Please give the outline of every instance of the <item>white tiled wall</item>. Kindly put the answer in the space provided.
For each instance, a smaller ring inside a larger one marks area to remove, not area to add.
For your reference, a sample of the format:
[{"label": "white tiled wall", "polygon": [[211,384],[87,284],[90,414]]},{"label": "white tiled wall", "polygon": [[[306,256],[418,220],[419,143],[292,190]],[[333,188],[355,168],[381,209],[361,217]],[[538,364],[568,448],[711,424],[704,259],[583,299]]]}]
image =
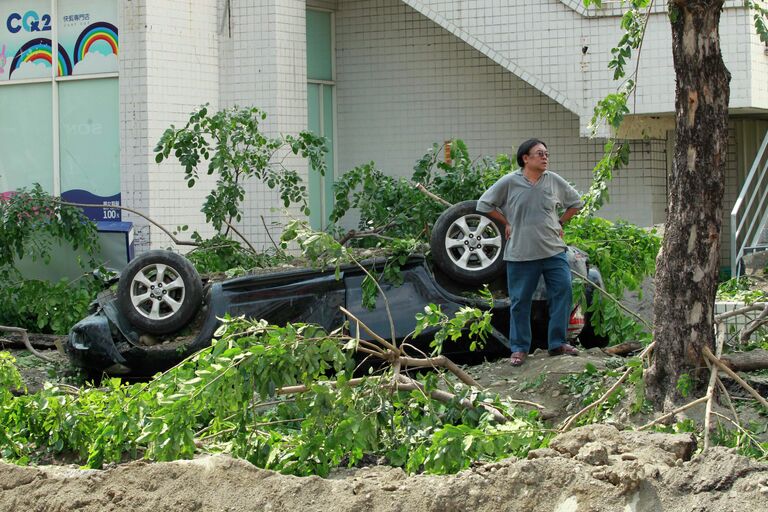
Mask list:
[{"label": "white tiled wall", "polygon": [[[573,182],[583,192],[590,186],[592,168],[602,155],[602,141],[579,137],[579,117],[399,0],[339,0],[336,19],[339,170],[343,171],[372,160],[387,174],[410,176],[414,162],[434,143],[458,137],[466,141],[473,155],[514,154],[519,144],[528,137],[539,137],[546,141],[552,154],[551,168]],[[612,203],[601,213],[610,218],[620,217],[644,225],[662,222],[663,216],[665,188],[666,153],[664,141],[651,140],[634,144],[630,168],[621,172],[611,186]]]},{"label": "white tiled wall", "polygon": [[[122,2],[120,77],[121,101],[121,185],[124,205],[141,211],[171,230],[184,224],[205,234],[212,234],[200,212],[205,196],[214,185],[214,177],[205,176],[206,164],[201,165],[202,176],[194,188],[188,188],[183,178],[183,169],[173,157],[159,165],[155,163],[153,149],[165,129],[171,125],[182,126],[196,107],[208,102],[213,110],[234,106],[256,106],[270,114],[264,125],[266,134],[294,133],[306,128],[305,2],[296,0],[234,1],[230,3],[208,0],[192,2],[176,0]],[[260,183],[250,182],[248,186],[241,229],[253,244],[264,247],[268,240],[261,218],[268,224],[286,221],[277,194]],[[170,246],[170,240],[155,227],[150,227],[144,219],[126,212],[125,219],[135,222],[137,237],[137,250]],[[282,163],[306,174],[305,162],[288,157]]]},{"label": "white tiled wall", "polygon": [[[527,2],[421,0],[310,0],[309,6],[336,10],[337,114],[338,173],[373,159],[388,174],[409,176],[414,162],[432,145],[454,137],[466,140],[473,155],[514,153],[519,142],[534,135],[548,141],[552,154],[551,167],[586,192],[591,180],[591,170],[602,154],[602,141],[580,137],[592,101],[612,88],[606,69],[607,51],[618,38],[616,17],[586,15],[565,1],[545,0],[532,10]],[[200,207],[213,182],[209,179],[188,190],[179,164],[173,160],[156,165],[152,149],[167,126],[183,124],[194,107],[209,101],[214,109],[236,105],[260,107],[270,115],[264,126],[268,134],[299,132],[307,123],[305,27],[306,2],[298,0],[242,0],[222,1],[141,0],[122,3],[120,74],[121,106],[121,184],[124,205],[142,210],[169,228],[182,224],[205,231]],[[663,221],[666,198],[667,143],[658,132],[652,138],[633,142],[630,168],[620,172],[611,185],[611,203],[600,213],[609,218],[624,218],[645,226]],[[768,97],[768,79],[762,45],[748,30],[751,21],[730,2],[723,15],[723,47],[734,78],[732,102],[739,106],[754,105]],[[637,112],[651,112],[671,108],[673,93],[668,23],[663,12],[653,16],[643,51]],[[262,215],[275,238],[288,217],[299,215],[296,210],[284,212],[275,192],[254,181],[248,187],[242,231],[259,248],[271,246],[261,219]],[[151,246],[145,220],[126,214],[138,227],[139,250]],[[151,247],[169,246],[167,237],[152,227]],[[290,157],[284,162],[306,176],[306,164]],[[744,40],[752,50],[739,57],[732,48]],[[742,86],[743,74],[759,78],[748,88]],[[735,197],[735,184],[728,182],[728,198]],[[662,70],[645,69],[653,64]]]},{"label": "white tiled wall", "polygon": [[[180,225],[188,224],[191,228],[205,232],[203,215],[199,211],[205,192],[206,179],[190,190],[186,187],[181,166],[173,158],[159,165],[155,163],[153,149],[163,132],[170,124],[183,125],[193,108],[209,101],[215,109],[218,105],[218,53],[216,0],[203,0],[193,3],[180,0],[141,0],[122,3],[120,72],[121,122],[121,184],[123,205],[137,209],[171,230]],[[170,240],[159,230],[140,217],[125,212],[124,218],[135,223],[137,250],[171,246]]]},{"label": "white tiled wall", "polygon": [[[610,56],[610,49],[616,45],[621,35],[619,24],[621,9],[585,10],[579,0],[541,0],[534,5],[526,0],[511,0],[502,4],[495,0],[480,0],[472,2],[461,0],[402,0],[414,8],[480,48],[486,47],[501,55],[499,61],[514,63],[516,74],[580,115],[580,127],[584,131],[597,101],[617,87],[607,66]],[[755,38],[750,15],[741,2],[728,0],[721,19],[720,33],[724,59],[733,76],[731,84],[731,107],[742,107],[750,105],[765,107],[765,80],[750,80],[751,75],[764,77],[768,70],[762,48]],[[641,53],[637,101],[633,103],[633,113],[670,112],[674,110],[674,87],[669,20],[660,1],[649,22]],[[551,90],[564,92],[568,101],[561,101]],[[755,86],[762,91],[759,95],[752,94]],[[634,69],[633,61],[627,65],[628,72]],[[542,82],[552,89],[541,87]]]}]

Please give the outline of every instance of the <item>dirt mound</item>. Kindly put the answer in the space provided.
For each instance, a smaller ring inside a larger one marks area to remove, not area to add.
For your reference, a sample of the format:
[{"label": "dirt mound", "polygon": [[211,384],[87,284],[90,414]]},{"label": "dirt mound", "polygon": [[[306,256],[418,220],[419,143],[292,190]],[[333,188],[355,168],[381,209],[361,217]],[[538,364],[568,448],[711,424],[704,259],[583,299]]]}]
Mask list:
[{"label": "dirt mound", "polygon": [[163,510],[248,511],[253,510],[358,511],[548,511],[704,511],[761,510],[768,496],[768,467],[718,448],[690,460],[695,444],[690,436],[618,431],[608,425],[595,425],[574,430],[555,439],[550,448],[534,451],[527,460],[512,459],[478,466],[452,476],[405,475],[399,468],[379,467],[337,471],[331,478],[284,476],[226,456],[206,456],[194,460],[163,463],[134,462],[102,470],[80,470],[64,467],[21,467],[0,463],[0,510],[63,511],[148,511]]}]

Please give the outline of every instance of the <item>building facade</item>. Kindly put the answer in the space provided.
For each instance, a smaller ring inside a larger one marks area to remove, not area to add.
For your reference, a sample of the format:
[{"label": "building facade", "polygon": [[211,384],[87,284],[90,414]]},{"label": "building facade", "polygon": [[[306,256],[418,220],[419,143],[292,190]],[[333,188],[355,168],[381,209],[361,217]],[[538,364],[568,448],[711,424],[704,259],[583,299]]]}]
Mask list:
[{"label": "building facade", "polygon": [[[620,39],[620,8],[608,1],[603,9],[585,8],[580,0],[475,0],[101,0],[0,0],[0,193],[39,181],[49,192],[108,203],[90,213],[99,220],[119,218],[133,222],[139,249],[169,246],[166,236],[139,216],[109,208],[112,201],[139,210],[169,228],[184,224],[206,233],[200,208],[213,180],[187,188],[180,165],[172,159],[155,164],[153,148],[168,125],[182,125],[195,107],[208,102],[214,110],[234,106],[257,106],[269,114],[265,127],[271,133],[295,133],[308,127],[330,139],[329,177],[323,179],[308,170],[303,160],[289,160],[309,183],[313,223],[321,227],[332,204],[331,179],[356,165],[372,161],[387,174],[409,176],[415,161],[433,144],[459,137],[466,141],[473,155],[513,153],[521,140],[538,136],[550,145],[551,167],[586,192],[606,139],[588,137],[594,104],[618,86],[607,66],[611,49]],[[663,222],[674,135],[674,77],[669,24],[664,2],[654,7],[640,57],[637,93],[621,135],[632,142],[631,164],[610,183],[611,202],[599,213],[649,226]],[[731,72],[731,129],[725,209],[729,212],[768,128],[768,54],[753,29],[751,14],[740,1],[728,0],[721,19],[721,40],[726,64]],[[256,246],[268,247],[286,219],[300,213],[282,208],[275,192],[253,181],[248,186],[242,230]],[[49,58],[22,72],[32,60],[26,43],[47,38]],[[95,69],[84,67],[86,59],[94,60]]]}]

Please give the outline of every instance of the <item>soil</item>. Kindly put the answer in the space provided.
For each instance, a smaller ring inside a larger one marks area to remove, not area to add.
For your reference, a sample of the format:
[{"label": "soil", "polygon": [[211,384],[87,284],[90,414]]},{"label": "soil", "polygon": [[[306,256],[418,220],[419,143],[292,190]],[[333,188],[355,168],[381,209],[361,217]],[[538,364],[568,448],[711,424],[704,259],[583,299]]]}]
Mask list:
[{"label": "soil", "polygon": [[[564,512],[591,511],[729,511],[762,510],[768,497],[768,464],[756,462],[718,446],[696,456],[696,442],[690,434],[662,434],[623,430],[629,421],[646,420],[619,416],[610,423],[578,428],[554,438],[549,448],[531,452],[526,460],[513,458],[494,463],[478,464],[458,474],[449,476],[407,475],[400,469],[382,466],[335,470],[329,478],[285,476],[227,456],[201,456],[193,460],[162,463],[137,461],[96,470],[81,470],[74,466],[20,467],[0,462],[0,511],[153,511],[157,510],[246,511],[256,510],[355,511],[549,511]],[[582,373],[588,363],[599,369],[619,365],[618,359],[593,348],[575,357],[551,357],[540,351],[531,355],[523,367],[512,367],[505,361],[487,362],[467,369],[484,386],[510,398],[538,403],[544,408],[542,414],[555,425],[580,408],[580,401],[560,381],[565,375]],[[39,382],[41,369],[30,371],[33,364],[21,366],[25,377]],[[699,417],[704,409],[688,413]]]}]

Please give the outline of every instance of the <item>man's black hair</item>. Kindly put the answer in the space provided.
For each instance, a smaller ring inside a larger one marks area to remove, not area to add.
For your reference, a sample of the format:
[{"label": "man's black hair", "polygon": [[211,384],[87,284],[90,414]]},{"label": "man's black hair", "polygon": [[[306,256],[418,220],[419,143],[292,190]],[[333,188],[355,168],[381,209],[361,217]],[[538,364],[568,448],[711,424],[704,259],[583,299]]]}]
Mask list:
[{"label": "man's black hair", "polygon": [[523,156],[529,153],[532,148],[537,145],[540,144],[547,148],[547,145],[543,141],[538,139],[533,138],[527,140],[520,145],[517,152],[517,162],[520,168],[523,168],[524,166]]}]

